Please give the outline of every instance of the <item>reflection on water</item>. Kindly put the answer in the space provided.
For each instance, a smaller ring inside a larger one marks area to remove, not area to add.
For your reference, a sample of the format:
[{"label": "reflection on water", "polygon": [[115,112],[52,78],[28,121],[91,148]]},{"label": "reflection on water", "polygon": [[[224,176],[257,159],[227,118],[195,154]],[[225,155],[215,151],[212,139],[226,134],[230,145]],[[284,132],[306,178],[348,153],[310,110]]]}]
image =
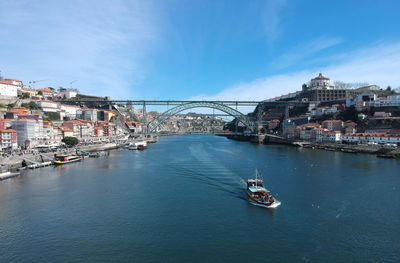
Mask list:
[{"label": "reflection on water", "polygon": [[[400,200],[395,198],[400,188],[399,162],[379,159],[367,155],[304,149],[277,145],[257,145],[204,135],[164,137],[144,151],[116,150],[104,158],[89,158],[77,163],[56,167],[51,167],[23,172],[22,177],[0,182],[0,262],[68,262],[73,261],[96,262],[162,262],[237,262],[241,261],[290,262],[308,261],[315,262],[376,262],[400,258],[400,224],[398,215]],[[256,168],[260,171],[267,187],[282,204],[276,210],[258,207],[249,203],[245,191],[247,178],[253,177]],[[382,205],[371,207],[372,200],[378,200]]]}]

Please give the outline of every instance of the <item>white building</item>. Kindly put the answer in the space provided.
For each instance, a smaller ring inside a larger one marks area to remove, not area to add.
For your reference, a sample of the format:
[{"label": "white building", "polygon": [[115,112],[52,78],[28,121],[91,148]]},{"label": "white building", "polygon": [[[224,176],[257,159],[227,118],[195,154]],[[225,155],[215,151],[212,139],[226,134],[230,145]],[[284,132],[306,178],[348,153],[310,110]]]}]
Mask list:
[{"label": "white building", "polygon": [[400,144],[400,135],[389,134],[379,133],[357,133],[353,134],[347,134],[343,135],[342,140],[343,142],[354,143],[362,143],[366,144],[368,143],[387,144],[385,143],[394,144]]},{"label": "white building", "polygon": [[355,89],[356,92],[359,93],[369,92],[376,91],[380,90],[380,87],[376,85],[367,85],[369,86],[365,86]]},{"label": "white building", "polygon": [[355,94],[350,96],[346,98],[346,107],[354,106],[359,110],[361,110],[363,107],[368,106],[372,103],[377,99],[377,95],[375,93],[371,92],[363,92],[361,93]]},{"label": "white building", "polygon": [[338,106],[332,106],[330,107],[321,107],[315,108],[311,110],[311,117],[318,117],[327,114],[333,114],[337,112],[338,110]]},{"label": "white building", "polygon": [[72,89],[68,90],[62,91],[58,94],[63,98],[64,98],[68,99],[73,98],[77,96],[78,92],[77,90],[70,90]]},{"label": "white building", "polygon": [[331,87],[330,84],[330,79],[325,77],[320,73],[319,74],[316,78],[315,78],[310,81],[310,85],[309,89],[313,90],[314,89],[333,89],[332,85]]},{"label": "white building", "polygon": [[379,98],[374,101],[369,102],[368,105],[368,106],[375,107],[399,107],[400,105],[400,95],[390,95],[392,96],[388,96],[385,98]]},{"label": "white building", "polygon": [[9,130],[0,130],[0,149],[8,149],[6,148],[12,149],[16,149],[18,145],[17,142],[17,135],[15,130],[7,129]]},{"label": "white building", "polygon": [[339,131],[328,131],[326,134],[325,141],[333,143],[341,143],[342,141],[342,133]]},{"label": "white building", "polygon": [[79,106],[71,105],[61,105],[61,110],[64,110],[65,112],[65,116],[71,119],[76,119],[77,117],[77,113],[81,108]]},{"label": "white building", "polygon": [[63,120],[66,115],[66,110],[62,108],[61,104],[53,101],[43,100],[41,100],[37,103],[40,108],[41,108],[43,112],[50,113],[58,113],[60,117],[60,120]]},{"label": "white building", "polygon": [[18,84],[20,83],[15,80],[5,79],[7,80],[0,80],[0,94],[1,96],[16,97],[18,96],[18,91],[21,89],[22,85],[21,86]]},{"label": "white building", "polygon": [[58,112],[60,108],[60,104],[56,102],[52,101],[45,100],[41,100],[37,102],[38,106],[45,112]]}]

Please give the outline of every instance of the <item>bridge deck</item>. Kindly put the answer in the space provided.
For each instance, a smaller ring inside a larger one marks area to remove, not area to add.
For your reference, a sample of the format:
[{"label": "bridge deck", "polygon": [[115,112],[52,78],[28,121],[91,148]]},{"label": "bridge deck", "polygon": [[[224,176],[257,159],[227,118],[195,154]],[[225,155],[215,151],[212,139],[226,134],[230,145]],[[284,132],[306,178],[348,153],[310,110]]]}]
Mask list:
[{"label": "bridge deck", "polygon": [[140,105],[169,106],[176,105],[180,105],[188,103],[215,103],[227,106],[256,106],[260,104],[267,106],[287,106],[285,105],[294,106],[304,106],[309,104],[304,102],[290,101],[285,102],[281,101],[243,101],[221,100],[96,100],[78,99],[74,100],[68,99],[70,100],[55,100],[58,102],[70,104],[68,103],[88,103],[111,104],[119,104]]}]

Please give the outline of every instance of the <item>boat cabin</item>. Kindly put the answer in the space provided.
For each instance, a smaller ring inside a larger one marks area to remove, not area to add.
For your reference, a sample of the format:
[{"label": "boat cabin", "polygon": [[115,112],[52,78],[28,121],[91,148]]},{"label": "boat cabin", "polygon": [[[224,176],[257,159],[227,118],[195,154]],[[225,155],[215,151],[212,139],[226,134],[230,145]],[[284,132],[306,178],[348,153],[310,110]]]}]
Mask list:
[{"label": "boat cabin", "polygon": [[248,189],[250,187],[260,186],[258,187],[263,187],[263,180],[259,179],[248,179],[247,181],[247,185]]},{"label": "boat cabin", "polygon": [[73,160],[78,158],[79,160],[79,157],[78,156],[70,155],[55,155],[55,161],[63,161],[61,162]]}]

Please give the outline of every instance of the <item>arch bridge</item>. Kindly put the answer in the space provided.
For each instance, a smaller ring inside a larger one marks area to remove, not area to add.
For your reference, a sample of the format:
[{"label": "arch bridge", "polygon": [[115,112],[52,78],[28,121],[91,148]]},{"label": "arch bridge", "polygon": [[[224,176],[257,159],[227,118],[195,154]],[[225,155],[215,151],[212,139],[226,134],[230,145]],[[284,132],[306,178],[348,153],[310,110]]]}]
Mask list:
[{"label": "arch bridge", "polygon": [[[308,103],[293,101],[233,101],[189,100],[191,101],[183,100],[111,100],[107,98],[93,97],[95,98],[86,98],[63,100],[58,100],[56,101],[65,104],[94,107],[109,107],[110,109],[118,105],[129,105],[127,106],[137,105],[142,107],[142,122],[146,128],[146,133],[152,133],[156,131],[158,127],[171,117],[183,111],[194,108],[212,108],[223,112],[235,118],[250,130],[254,131],[256,127],[261,125],[262,113],[263,107],[281,107],[285,108],[285,119],[289,117],[289,106],[307,106]],[[149,122],[147,122],[146,115],[146,106],[174,106]],[[254,106],[255,108],[256,116],[250,117],[237,110],[238,107],[242,107],[244,106]]]},{"label": "arch bridge", "polygon": [[171,117],[183,111],[195,108],[210,108],[218,110],[224,112],[229,115],[235,118],[239,121],[243,123],[247,128],[253,131],[255,126],[254,122],[249,116],[245,115],[237,110],[224,104],[220,102],[212,101],[192,101],[190,102],[185,102],[170,109],[155,118],[147,124],[147,133],[151,133],[156,132],[157,128],[161,125],[167,120]]}]

